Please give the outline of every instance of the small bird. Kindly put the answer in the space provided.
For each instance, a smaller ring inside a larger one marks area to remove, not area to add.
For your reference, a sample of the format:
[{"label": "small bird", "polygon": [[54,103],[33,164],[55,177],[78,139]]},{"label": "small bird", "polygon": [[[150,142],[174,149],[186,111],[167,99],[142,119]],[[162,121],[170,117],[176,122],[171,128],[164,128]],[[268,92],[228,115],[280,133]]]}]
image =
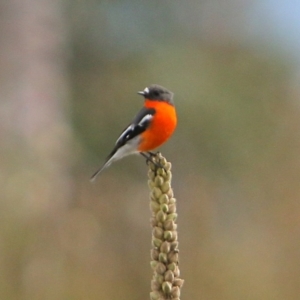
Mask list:
[{"label": "small bird", "polygon": [[173,100],[173,93],[167,89],[159,85],[153,84],[143,90],[138,92],[138,94],[143,96],[145,100],[142,108],[129,125],[122,132],[116,142],[115,146],[106,159],[102,167],[95,172],[91,178],[91,181],[94,181],[98,174],[112,163],[128,155],[132,154],[139,153],[147,159],[151,161],[151,157],[153,153],[149,152],[160,146],[170,138],[176,128],[177,122],[176,112]]}]

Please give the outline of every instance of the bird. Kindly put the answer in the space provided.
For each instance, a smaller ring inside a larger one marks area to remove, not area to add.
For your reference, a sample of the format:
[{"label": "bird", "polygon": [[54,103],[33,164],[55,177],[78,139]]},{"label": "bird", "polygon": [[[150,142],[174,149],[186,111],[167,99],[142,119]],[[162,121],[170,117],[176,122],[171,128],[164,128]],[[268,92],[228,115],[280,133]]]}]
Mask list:
[{"label": "bird", "polygon": [[139,153],[149,161],[153,155],[151,151],[162,145],[164,143],[172,136],[177,125],[177,116],[173,98],[174,94],[169,90],[157,84],[153,84],[136,93],[144,97],[144,105],[132,121],[122,132],[118,138],[113,149],[107,157],[104,163],[91,177],[91,181],[94,181],[100,173],[114,162],[121,159],[126,156]]}]

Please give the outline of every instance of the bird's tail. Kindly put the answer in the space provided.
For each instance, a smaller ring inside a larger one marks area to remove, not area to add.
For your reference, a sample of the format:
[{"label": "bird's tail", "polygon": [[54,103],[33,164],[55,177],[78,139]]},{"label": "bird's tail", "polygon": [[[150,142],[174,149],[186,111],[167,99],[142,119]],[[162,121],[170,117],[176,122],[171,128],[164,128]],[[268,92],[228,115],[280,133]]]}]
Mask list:
[{"label": "bird's tail", "polygon": [[93,182],[94,182],[97,176],[105,169],[111,165],[111,164],[115,159],[115,155],[114,155],[116,151],[113,151],[107,158],[104,164],[91,176],[90,181]]},{"label": "bird's tail", "polygon": [[106,168],[111,164],[111,161],[108,161],[102,166],[91,176],[90,181],[93,182],[94,182],[97,176]]},{"label": "bird's tail", "polygon": [[137,153],[139,152],[135,150],[136,148],[136,144],[130,144],[128,143],[121,147],[120,148],[117,144],[115,147],[108,157],[107,158],[105,162],[92,176],[90,180],[93,182],[96,178],[103,170],[111,165],[111,163],[112,163],[130,154]]}]

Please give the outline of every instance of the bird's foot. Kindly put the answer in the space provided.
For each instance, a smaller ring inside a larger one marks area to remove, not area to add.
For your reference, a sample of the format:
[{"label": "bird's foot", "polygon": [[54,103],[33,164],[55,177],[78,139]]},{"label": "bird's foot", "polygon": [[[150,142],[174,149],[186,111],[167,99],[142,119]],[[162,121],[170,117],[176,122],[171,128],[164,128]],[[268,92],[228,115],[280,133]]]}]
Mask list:
[{"label": "bird's foot", "polygon": [[158,162],[154,161],[153,157],[154,158],[159,152],[155,153],[148,151],[149,152],[144,153],[146,152],[140,152],[141,155],[146,158],[146,162],[148,165],[150,161],[156,168],[156,169],[161,168],[165,170],[166,171],[164,167]]}]

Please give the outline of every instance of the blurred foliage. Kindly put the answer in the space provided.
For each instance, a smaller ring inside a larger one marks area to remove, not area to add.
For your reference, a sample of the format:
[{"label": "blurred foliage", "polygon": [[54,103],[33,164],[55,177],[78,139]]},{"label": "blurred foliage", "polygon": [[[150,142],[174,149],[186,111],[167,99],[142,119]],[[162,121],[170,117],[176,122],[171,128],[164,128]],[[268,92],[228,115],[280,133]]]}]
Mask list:
[{"label": "blurred foliage", "polygon": [[[62,50],[62,60],[55,60],[47,41],[41,43],[47,62],[64,75],[50,80],[56,100],[64,88],[69,91],[69,105],[57,105],[53,118],[60,114],[64,122],[52,131],[48,127],[40,134],[29,135],[15,130],[16,124],[23,130],[22,121],[9,111],[7,124],[0,123],[3,146],[0,150],[2,196],[0,226],[0,299],[144,299],[149,294],[151,274],[149,263],[150,233],[146,169],[143,157],[129,157],[112,165],[92,186],[87,179],[111,150],[118,135],[142,106],[142,98],[135,93],[151,83],[161,84],[174,92],[179,121],[175,135],[161,150],[173,166],[173,186],[178,203],[181,270],[185,283],[181,299],[258,299],[299,299],[299,267],[300,189],[299,88],[292,85],[295,76],[293,62],[266,41],[264,45],[251,38],[247,41],[233,32],[243,32],[245,15],[252,1],[215,1],[172,2],[168,1],[90,1],[70,1],[54,10],[40,10],[56,16],[50,23],[31,18],[21,20],[50,28],[67,44],[63,47],[55,40],[58,54]],[[19,52],[10,51],[12,60],[4,59],[5,46],[12,40],[2,29],[0,66],[2,87],[8,87],[18,111],[23,107],[15,95],[28,77]],[[44,111],[40,109],[41,101],[32,106],[34,114],[40,116]],[[27,47],[34,57],[38,57],[36,48]],[[13,38],[12,46],[25,53]],[[11,108],[8,101],[2,103],[1,109]],[[30,98],[21,88],[20,94],[25,100]],[[19,8],[15,8],[14,20],[18,20]],[[14,69],[17,75],[7,85]],[[28,45],[40,45],[29,38]],[[37,72],[36,79],[48,77]],[[55,18],[64,20],[59,27]],[[7,62],[16,62],[12,70]],[[16,23],[4,22],[5,27]],[[49,88],[49,80],[43,86]]]}]

